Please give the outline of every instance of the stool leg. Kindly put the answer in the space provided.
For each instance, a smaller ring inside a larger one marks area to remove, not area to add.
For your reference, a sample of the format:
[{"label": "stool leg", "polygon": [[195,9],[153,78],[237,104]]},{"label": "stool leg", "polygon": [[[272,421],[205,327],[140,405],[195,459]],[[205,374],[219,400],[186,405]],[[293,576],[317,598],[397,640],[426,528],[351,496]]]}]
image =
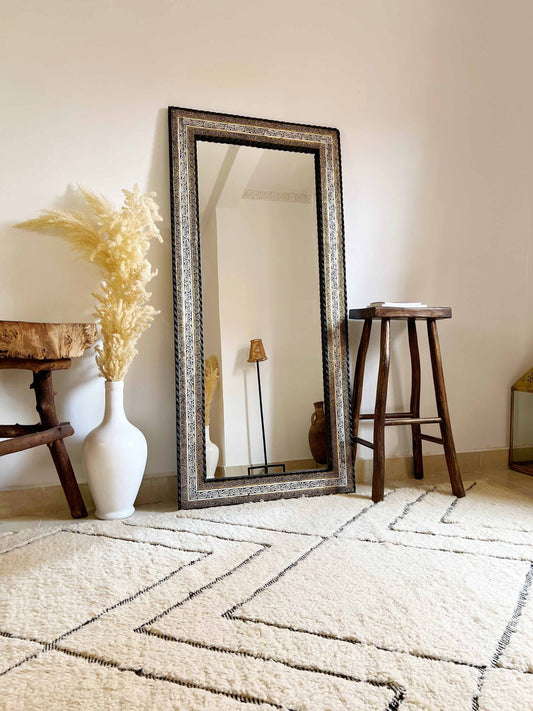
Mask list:
[{"label": "stool leg", "polygon": [[[78,486],[68,454],[63,440],[58,440],[46,445],[48,446],[62,486],[73,518],[82,518],[87,516],[87,512]],[[60,422],[56,413],[51,371],[34,372],[32,386],[34,390],[37,404],[36,408],[39,414],[41,423],[47,427],[57,426]]]},{"label": "stool leg", "polygon": [[429,344],[438,414],[442,421],[440,425],[445,455],[453,494],[457,497],[463,497],[465,493],[457,459],[451,426],[445,388],[440,347],[435,319],[428,319],[427,323]]},{"label": "stool leg", "polygon": [[352,425],[354,470],[356,462],[357,444],[355,438],[358,434],[362,394],[364,371],[370,336],[372,324],[372,319],[365,319],[362,333],[359,345],[354,374],[352,398]]},{"label": "stool leg", "polygon": [[377,502],[383,500],[384,494],[385,437],[384,432],[390,358],[390,319],[383,318],[381,324],[380,358],[374,419],[374,442],[372,501]]},{"label": "stool leg", "polygon": [[[408,319],[408,333],[411,362],[411,388],[410,411],[412,417],[416,418],[420,418],[420,392],[421,384],[420,361],[417,334],[416,323],[415,319]],[[421,428],[419,424],[411,424],[412,432],[412,439],[414,470],[414,475],[415,479],[423,479],[423,464],[421,432]]]}]

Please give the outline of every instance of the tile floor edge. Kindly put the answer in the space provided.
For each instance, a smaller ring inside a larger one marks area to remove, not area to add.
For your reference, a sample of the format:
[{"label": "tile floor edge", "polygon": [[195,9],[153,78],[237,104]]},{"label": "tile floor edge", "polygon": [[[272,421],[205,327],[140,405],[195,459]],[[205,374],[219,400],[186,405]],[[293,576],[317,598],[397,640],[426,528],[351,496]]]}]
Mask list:
[{"label": "tile floor edge", "polygon": [[[0,492],[0,519],[14,516],[68,514],[68,508],[60,485],[48,485],[8,489]],[[148,504],[171,502],[177,499],[175,474],[149,475],[144,478],[136,502],[137,506]],[[506,469],[508,461],[508,449],[492,449],[458,453],[459,464],[463,474],[467,474],[485,469]],[[396,482],[403,479],[407,481],[412,478],[412,457],[392,457],[386,459],[386,476]],[[429,455],[424,457],[425,475],[434,476],[447,473],[444,455]],[[360,482],[367,482],[371,480],[372,459],[358,459],[356,469],[356,479]],[[80,483],[80,489],[88,511],[94,511],[94,505],[87,483]]]}]

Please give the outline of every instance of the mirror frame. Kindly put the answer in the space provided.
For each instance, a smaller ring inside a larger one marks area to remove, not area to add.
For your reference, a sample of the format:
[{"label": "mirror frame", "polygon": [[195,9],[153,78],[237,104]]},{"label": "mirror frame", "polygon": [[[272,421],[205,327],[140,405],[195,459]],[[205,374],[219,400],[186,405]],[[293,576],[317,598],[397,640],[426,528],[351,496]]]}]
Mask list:
[{"label": "mirror frame", "polygon": [[[351,402],[349,386],[348,344],[340,144],[338,129],[169,107],[170,174],[176,385],[178,507],[187,509],[271,499],[350,492],[354,490],[351,430]],[[329,461],[326,469],[227,479],[205,479],[204,368],[198,191],[196,144],[198,140],[311,153],[315,156],[322,343],[326,429],[329,439]]]}]

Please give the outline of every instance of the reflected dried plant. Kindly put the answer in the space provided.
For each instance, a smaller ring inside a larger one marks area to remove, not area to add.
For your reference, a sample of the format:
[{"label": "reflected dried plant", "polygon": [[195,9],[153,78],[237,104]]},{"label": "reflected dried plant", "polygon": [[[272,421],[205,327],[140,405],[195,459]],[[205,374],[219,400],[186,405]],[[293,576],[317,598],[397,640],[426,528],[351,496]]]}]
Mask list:
[{"label": "reflected dried plant", "polygon": [[204,376],[205,398],[205,424],[210,425],[210,414],[211,406],[214,396],[217,384],[220,379],[220,376],[218,362],[215,356],[210,356],[205,363]]},{"label": "reflected dried plant", "polygon": [[99,320],[102,344],[96,347],[96,361],[100,373],[107,381],[118,381],[124,378],[137,351],[135,346],[143,332],[147,330],[158,312],[148,303],[152,294],[146,291],[146,286],[157,273],[151,266],[147,256],[152,238],[163,242],[156,222],[162,221],[154,198],[156,193],[141,193],[136,184],[132,191],[124,190],[124,204],[118,211],[110,201],[103,196],[78,186],[77,189],[84,199],[87,207],[86,211],[44,210],[39,217],[23,222],[15,227],[56,235],[69,243],[80,255],[100,268],[102,277],[98,290],[94,295],[97,301],[95,315]]}]

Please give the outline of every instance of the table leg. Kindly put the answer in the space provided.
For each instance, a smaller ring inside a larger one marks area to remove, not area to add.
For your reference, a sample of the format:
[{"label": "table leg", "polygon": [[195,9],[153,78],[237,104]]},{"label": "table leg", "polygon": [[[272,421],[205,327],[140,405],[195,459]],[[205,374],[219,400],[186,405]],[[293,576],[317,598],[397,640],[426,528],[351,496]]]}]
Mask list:
[{"label": "table leg", "polygon": [[389,370],[390,362],[390,319],[384,318],[381,322],[380,358],[374,418],[374,446],[373,469],[372,498],[374,502],[382,501],[384,494],[385,439],[384,432]]},{"label": "table leg", "polygon": [[440,425],[445,455],[453,494],[457,497],[463,497],[465,493],[458,463],[451,426],[443,374],[442,361],[436,323],[436,319],[428,319],[427,323],[429,343],[438,413],[442,421]]},{"label": "table leg", "polygon": [[[57,440],[48,444],[53,460],[73,518],[86,518],[87,513],[71,463],[63,440]],[[35,392],[36,402],[36,407],[42,423],[45,427],[51,427],[59,425],[59,420],[56,412],[51,371],[34,372],[32,386]]]},{"label": "table leg", "polygon": [[[408,329],[409,345],[411,361],[411,388],[410,411],[412,418],[420,418],[420,397],[421,383],[420,360],[417,335],[416,323],[415,319],[408,319]],[[421,433],[421,428],[419,424],[411,424],[412,432],[412,442],[413,452],[414,474],[415,479],[423,479],[423,463]]]}]

